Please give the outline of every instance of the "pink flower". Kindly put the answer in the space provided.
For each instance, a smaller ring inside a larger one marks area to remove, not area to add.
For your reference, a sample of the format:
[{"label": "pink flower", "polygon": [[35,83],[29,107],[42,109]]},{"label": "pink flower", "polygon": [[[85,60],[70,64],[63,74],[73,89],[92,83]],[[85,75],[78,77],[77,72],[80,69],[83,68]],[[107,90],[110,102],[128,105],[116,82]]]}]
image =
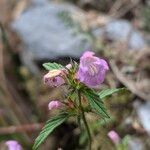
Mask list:
[{"label": "pink flower", "polygon": [[8,145],[8,150],[22,150],[22,149],[21,145],[16,141],[14,140],[10,140],[6,142],[7,147]]},{"label": "pink flower", "polygon": [[62,70],[53,70],[49,71],[45,76],[44,74],[44,83],[51,87],[58,87],[65,83],[64,79],[62,77],[62,72],[63,74]]},{"label": "pink flower", "polygon": [[110,139],[111,139],[114,144],[119,144],[120,140],[120,138],[118,134],[118,133],[113,130],[109,131],[111,132],[107,132],[109,133],[107,134]]},{"label": "pink flower", "polygon": [[49,102],[48,106],[49,110],[56,109],[60,108],[62,105],[63,104],[59,101],[55,100],[50,102]]},{"label": "pink flower", "polygon": [[90,87],[94,87],[100,85],[104,80],[107,69],[108,71],[109,69],[107,62],[103,59],[101,59],[99,58],[94,56],[95,53],[93,52],[88,51],[84,53],[80,59],[79,69],[77,73],[77,78],[86,85]]}]

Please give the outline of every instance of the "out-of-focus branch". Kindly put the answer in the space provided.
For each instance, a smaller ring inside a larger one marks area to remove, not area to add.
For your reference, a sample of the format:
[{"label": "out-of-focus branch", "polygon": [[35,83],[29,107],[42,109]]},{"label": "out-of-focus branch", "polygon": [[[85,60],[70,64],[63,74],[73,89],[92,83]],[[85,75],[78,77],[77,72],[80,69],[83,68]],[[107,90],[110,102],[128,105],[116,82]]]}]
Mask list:
[{"label": "out-of-focus branch", "polygon": [[121,73],[120,72],[116,65],[114,61],[110,61],[110,65],[113,72],[118,80],[128,88],[131,92],[139,97],[143,100],[149,100],[150,98],[150,97],[139,90],[135,87],[133,82],[130,80],[129,80]]},{"label": "out-of-focus branch", "polygon": [[[128,12],[134,8],[137,7],[140,2],[140,0],[136,0],[131,3],[129,1],[128,4],[123,4],[126,2],[122,0],[123,1],[119,0],[117,2],[116,0],[116,4],[115,2],[113,7],[112,5],[112,8],[109,13],[110,15],[111,16],[115,18],[120,18]],[[119,10],[118,10],[121,6],[122,4],[123,7]]]},{"label": "out-of-focus branch", "polygon": [[45,124],[41,123],[38,123],[34,124],[28,124],[24,125],[14,126],[4,127],[0,128],[0,135],[7,134],[11,134],[25,132],[32,132],[38,130],[40,130],[43,126]]},{"label": "out-of-focus branch", "polygon": [[[20,119],[25,122],[26,121],[27,123],[28,119],[27,121],[23,113],[22,112],[21,108],[19,107],[13,98],[11,92],[10,94],[10,89],[11,85],[9,84],[8,84],[5,74],[4,62],[3,61],[4,51],[8,51],[7,50],[11,51],[11,48],[7,39],[5,31],[3,26],[1,22],[0,23],[1,39],[2,42],[1,43],[2,46],[0,48],[0,71],[1,69],[0,73],[0,77],[1,83],[0,88],[3,90],[4,94],[7,98],[7,100],[5,99],[4,101],[4,99],[0,102],[2,103],[6,106],[10,108],[14,108],[13,109],[9,109],[10,112],[11,110],[12,117],[13,115],[15,121],[18,123],[21,121],[19,119]],[[19,118],[18,120],[17,115],[20,116]]]},{"label": "out-of-focus branch", "polygon": [[[22,112],[21,108],[20,107],[15,101],[12,95],[9,90],[9,87],[12,85],[8,83],[5,74],[4,61],[3,56],[4,58],[4,52],[9,51],[11,51],[11,48],[7,39],[4,28],[2,23],[0,21],[0,71],[0,92],[2,93],[0,98],[2,98],[0,102],[1,105],[7,107],[8,109],[7,113],[11,119],[14,124],[20,124],[24,122],[24,123],[29,121],[25,118],[25,116]],[[27,141],[29,141],[31,140],[29,136],[25,133],[23,135]],[[1,118],[5,125],[7,124],[7,120],[6,122],[5,118],[1,117]]]}]

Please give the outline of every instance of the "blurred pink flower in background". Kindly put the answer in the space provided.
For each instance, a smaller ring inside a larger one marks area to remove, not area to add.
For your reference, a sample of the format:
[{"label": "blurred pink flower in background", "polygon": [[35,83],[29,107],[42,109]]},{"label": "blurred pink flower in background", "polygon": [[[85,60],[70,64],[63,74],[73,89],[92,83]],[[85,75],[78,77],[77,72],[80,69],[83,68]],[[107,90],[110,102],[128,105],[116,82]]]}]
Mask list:
[{"label": "blurred pink flower in background", "polygon": [[61,107],[62,105],[63,104],[59,101],[55,100],[50,102],[49,102],[48,106],[49,110],[57,109]]},{"label": "blurred pink flower in background", "polygon": [[16,141],[14,140],[10,140],[6,142],[7,147],[8,145],[8,150],[22,150],[22,149],[21,145]]},{"label": "blurred pink flower in background", "polygon": [[103,59],[101,59],[99,58],[94,56],[95,53],[90,51],[88,51],[84,53],[80,59],[79,69],[77,73],[77,78],[82,82],[88,86],[90,87],[94,87],[100,85],[104,80],[107,69],[108,71],[109,69],[107,62]]},{"label": "blurred pink flower in background", "polygon": [[109,131],[111,132],[108,132],[107,136],[108,134],[108,136],[114,144],[119,144],[120,140],[120,138],[117,132],[113,130]]}]

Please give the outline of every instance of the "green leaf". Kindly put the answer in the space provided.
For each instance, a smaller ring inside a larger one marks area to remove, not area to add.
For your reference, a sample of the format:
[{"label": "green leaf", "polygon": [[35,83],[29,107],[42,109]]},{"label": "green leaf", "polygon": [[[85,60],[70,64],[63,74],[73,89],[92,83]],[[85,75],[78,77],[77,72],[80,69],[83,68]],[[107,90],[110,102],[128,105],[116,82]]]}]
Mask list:
[{"label": "green leaf", "polygon": [[33,147],[33,150],[37,150],[38,148],[44,141],[53,130],[68,119],[69,118],[69,114],[65,113],[61,113],[63,114],[60,114],[57,116],[47,121],[45,125],[39,135],[36,139]]},{"label": "green leaf", "polygon": [[43,66],[46,70],[50,70],[59,69],[65,68],[60,64],[54,63],[49,63],[51,62],[47,63],[44,63]]},{"label": "green leaf", "polygon": [[125,90],[125,88],[117,88],[119,89],[114,88],[113,89],[109,89],[103,90],[99,93],[97,94],[99,95],[101,99],[103,99],[115,93]]},{"label": "green leaf", "polygon": [[86,89],[88,90],[84,90],[84,94],[89,102],[91,107],[100,115],[105,118],[109,118],[109,116],[104,105],[103,101],[102,101],[97,93],[91,89]]}]

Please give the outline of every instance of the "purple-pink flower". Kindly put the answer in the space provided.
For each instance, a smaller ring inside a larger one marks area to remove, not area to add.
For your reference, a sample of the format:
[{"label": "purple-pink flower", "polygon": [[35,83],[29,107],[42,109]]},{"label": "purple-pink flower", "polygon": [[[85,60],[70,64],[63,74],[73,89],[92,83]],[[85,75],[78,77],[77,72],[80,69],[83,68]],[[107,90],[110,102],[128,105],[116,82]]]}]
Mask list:
[{"label": "purple-pink flower", "polygon": [[53,70],[49,71],[45,76],[44,74],[44,83],[51,87],[58,87],[65,83],[64,79],[62,78],[62,74],[63,74],[62,70]]},{"label": "purple-pink flower", "polygon": [[61,107],[62,105],[62,103],[60,101],[54,100],[50,102],[49,102],[48,106],[49,110],[57,109]]},{"label": "purple-pink flower", "polygon": [[109,133],[107,134],[110,139],[111,139],[114,144],[119,144],[120,140],[120,138],[118,134],[118,133],[113,130],[109,131],[111,132],[107,132]]},{"label": "purple-pink flower", "polygon": [[22,149],[21,145],[16,141],[14,140],[10,140],[6,142],[6,144],[8,148],[8,150],[22,150]]},{"label": "purple-pink flower", "polygon": [[109,70],[109,68],[107,62],[103,59],[97,58],[99,57],[94,56],[95,54],[94,52],[88,51],[84,53],[80,59],[79,69],[77,73],[77,77],[81,82],[90,87],[95,87],[99,85],[104,81],[105,75],[107,70]]}]

